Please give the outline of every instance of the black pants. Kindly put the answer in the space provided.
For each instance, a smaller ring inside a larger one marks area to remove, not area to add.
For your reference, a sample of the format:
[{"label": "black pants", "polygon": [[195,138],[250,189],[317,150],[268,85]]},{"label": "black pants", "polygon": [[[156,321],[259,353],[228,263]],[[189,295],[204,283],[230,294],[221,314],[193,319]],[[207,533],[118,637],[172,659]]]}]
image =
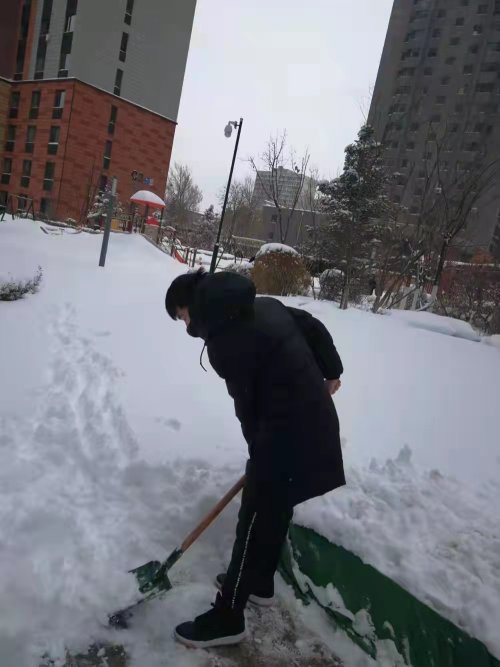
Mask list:
[{"label": "black pants", "polygon": [[247,481],[243,491],[231,560],[222,590],[222,603],[226,607],[240,611],[244,609],[250,594],[265,595],[267,591],[273,592],[273,578],[279,562],[281,552],[293,514],[293,506],[289,502],[286,491],[280,492],[275,488],[272,493],[262,492],[249,474],[247,466]]}]

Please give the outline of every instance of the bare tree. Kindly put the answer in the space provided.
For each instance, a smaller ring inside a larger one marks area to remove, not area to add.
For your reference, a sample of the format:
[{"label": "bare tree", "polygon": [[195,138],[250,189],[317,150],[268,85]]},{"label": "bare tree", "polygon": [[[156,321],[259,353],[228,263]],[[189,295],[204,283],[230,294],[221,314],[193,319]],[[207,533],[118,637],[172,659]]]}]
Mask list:
[{"label": "bare tree", "polygon": [[458,150],[471,147],[462,147],[463,138],[452,125],[443,127],[428,123],[423,159],[417,166],[412,165],[406,174],[396,172],[389,186],[389,199],[398,202],[405,199],[408,187],[412,185],[414,199],[409,211],[403,208],[389,226],[379,230],[381,243],[377,251],[377,286],[374,310],[395,305],[401,298],[400,289],[410,280],[413,293],[413,307],[417,306],[425,282],[432,282],[433,286],[429,308],[435,303],[449,248],[459,246],[462,233],[476,213],[479,204],[488,194],[499,174],[500,161],[496,158],[489,158],[485,149],[471,151],[472,158],[469,162],[453,161]]},{"label": "bare tree", "polygon": [[[242,180],[233,180],[230,190],[226,210],[224,227],[223,232],[226,246],[235,234],[237,236],[240,229],[244,231],[243,235],[247,234],[254,218],[256,209],[253,194],[254,185],[253,180],[249,175]],[[226,191],[224,186],[218,194],[219,204],[222,208]]]},{"label": "bare tree", "polygon": [[203,198],[203,194],[199,187],[194,183],[190,168],[186,165],[175,163],[169,173],[167,183],[165,196],[166,206],[166,216],[169,224],[182,225],[187,225],[189,221],[189,213],[198,211],[201,202]]},{"label": "bare tree", "polygon": [[319,215],[321,211],[322,201],[322,196],[319,187],[321,179],[317,167],[310,167],[308,174],[304,184],[303,193],[301,199],[301,204],[304,209],[310,213],[309,221],[311,223],[308,236],[317,242],[319,220]]},{"label": "bare tree", "polygon": [[500,320],[498,316],[500,312],[500,269],[481,265],[469,264],[457,270],[449,286],[440,296],[438,302],[440,312],[445,315],[455,317],[466,321],[480,329],[483,333],[490,334],[500,333]]},{"label": "bare tree", "polygon": [[[286,130],[278,135],[270,137],[263,152],[257,159],[250,157],[249,161],[256,175],[257,180],[266,198],[273,203],[277,211],[279,233],[281,242],[285,243],[287,239],[291,221],[300,199],[303,189],[310,157],[308,150],[301,157],[297,157],[296,153],[293,148],[288,148]],[[294,172],[295,177],[291,178],[290,171]]]}]

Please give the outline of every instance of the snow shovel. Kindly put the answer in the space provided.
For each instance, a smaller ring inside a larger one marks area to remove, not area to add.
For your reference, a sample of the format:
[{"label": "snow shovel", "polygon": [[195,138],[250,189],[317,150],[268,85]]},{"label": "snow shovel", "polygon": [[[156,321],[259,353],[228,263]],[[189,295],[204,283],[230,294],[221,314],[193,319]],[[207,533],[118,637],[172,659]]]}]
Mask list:
[{"label": "snow shovel", "polygon": [[156,561],[151,561],[130,571],[136,577],[140,592],[145,596],[128,607],[111,615],[108,623],[113,627],[122,629],[128,627],[128,622],[137,607],[147,601],[155,598],[173,587],[168,577],[168,572],[187,550],[219,515],[236,495],[241,491],[245,482],[245,476],[242,476],[234,485],[203,518],[199,523],[177,548],[173,551],[163,563]]}]

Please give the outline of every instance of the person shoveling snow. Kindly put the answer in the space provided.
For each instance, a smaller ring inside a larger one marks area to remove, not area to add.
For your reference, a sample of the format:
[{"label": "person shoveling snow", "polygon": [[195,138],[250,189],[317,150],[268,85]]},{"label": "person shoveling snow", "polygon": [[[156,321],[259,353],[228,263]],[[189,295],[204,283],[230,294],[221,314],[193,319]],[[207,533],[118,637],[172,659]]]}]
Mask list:
[{"label": "person shoveling snow", "polygon": [[345,484],[337,413],[330,397],[339,389],[343,367],[332,338],[322,323],[305,311],[286,307],[276,299],[256,296],[255,286],[248,278],[232,273],[207,274],[202,270],[177,277],[168,290],[165,303],[168,314],[175,320],[184,320],[189,335],[204,339],[210,362],[217,374],[225,380],[249,448],[246,476],[231,560],[226,573],[217,576],[216,583],[219,589],[213,608],[193,621],[180,624],[175,631],[175,639],[190,647],[209,647],[239,643],[245,636],[244,609],[248,601],[263,605],[271,604],[274,593],[274,576],[295,505],[324,494]]}]

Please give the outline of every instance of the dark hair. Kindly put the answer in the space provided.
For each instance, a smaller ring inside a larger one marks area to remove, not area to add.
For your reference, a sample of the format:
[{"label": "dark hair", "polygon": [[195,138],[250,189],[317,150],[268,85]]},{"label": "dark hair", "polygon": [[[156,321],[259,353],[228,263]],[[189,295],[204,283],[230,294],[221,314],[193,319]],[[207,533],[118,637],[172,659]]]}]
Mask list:
[{"label": "dark hair", "polygon": [[177,309],[191,306],[194,300],[195,290],[203,278],[207,275],[205,269],[201,268],[195,272],[190,272],[177,277],[171,284],[166,294],[165,303],[166,310],[172,319],[177,320]]}]

